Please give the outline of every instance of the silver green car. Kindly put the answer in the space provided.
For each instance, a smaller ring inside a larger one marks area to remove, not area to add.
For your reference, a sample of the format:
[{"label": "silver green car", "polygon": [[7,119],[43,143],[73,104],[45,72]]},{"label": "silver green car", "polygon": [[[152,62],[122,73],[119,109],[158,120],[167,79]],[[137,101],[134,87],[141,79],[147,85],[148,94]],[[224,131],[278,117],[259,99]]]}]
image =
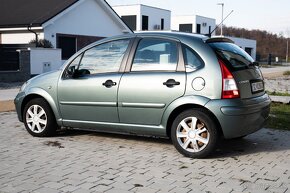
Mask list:
[{"label": "silver green car", "polygon": [[15,99],[15,103],[19,120],[23,122],[28,132],[33,136],[42,137],[54,135],[59,128],[63,127],[110,132],[169,137],[178,151],[187,157],[202,158],[208,155],[215,149],[220,138],[237,138],[245,136],[262,128],[269,115],[270,105],[270,100],[264,89],[264,81],[258,66],[249,55],[230,40],[225,38],[209,38],[205,36],[186,33],[170,32],[146,32],[107,38],[89,45],[75,54],[57,71],[42,74],[27,81],[22,87]]}]

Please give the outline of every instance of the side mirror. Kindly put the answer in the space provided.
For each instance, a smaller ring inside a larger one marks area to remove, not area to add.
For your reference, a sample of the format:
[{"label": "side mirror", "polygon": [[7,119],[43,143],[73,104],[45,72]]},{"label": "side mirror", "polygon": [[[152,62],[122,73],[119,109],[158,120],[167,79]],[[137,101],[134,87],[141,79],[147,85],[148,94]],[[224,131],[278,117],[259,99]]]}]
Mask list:
[{"label": "side mirror", "polygon": [[67,71],[67,74],[71,77],[73,77],[75,73],[76,69],[75,71],[75,66],[70,66]]}]

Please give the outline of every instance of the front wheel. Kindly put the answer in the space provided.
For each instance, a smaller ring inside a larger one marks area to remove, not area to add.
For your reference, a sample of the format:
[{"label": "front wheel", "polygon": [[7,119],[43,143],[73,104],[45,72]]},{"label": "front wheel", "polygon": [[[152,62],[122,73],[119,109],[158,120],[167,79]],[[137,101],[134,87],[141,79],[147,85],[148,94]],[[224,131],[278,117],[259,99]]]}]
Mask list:
[{"label": "front wheel", "polygon": [[178,151],[182,154],[187,157],[196,158],[203,158],[210,154],[216,147],[217,142],[219,137],[217,127],[214,121],[210,117],[209,113],[202,109],[195,109],[193,110],[188,110],[183,112],[178,116],[177,116],[172,125],[171,130],[171,138],[174,145]]},{"label": "front wheel", "polygon": [[44,99],[40,98],[35,98],[28,102],[25,106],[23,114],[23,118],[25,126],[27,130],[32,136],[41,137],[46,137],[53,136],[58,127],[52,110],[51,109],[48,103]]}]

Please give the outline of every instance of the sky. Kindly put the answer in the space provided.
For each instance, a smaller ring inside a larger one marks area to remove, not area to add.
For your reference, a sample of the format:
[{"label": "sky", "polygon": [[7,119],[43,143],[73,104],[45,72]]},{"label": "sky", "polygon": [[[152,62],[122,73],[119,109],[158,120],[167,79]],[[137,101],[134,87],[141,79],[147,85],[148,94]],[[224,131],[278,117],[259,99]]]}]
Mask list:
[{"label": "sky", "polygon": [[221,21],[221,13],[222,7],[217,5],[219,3],[224,3],[224,17],[233,10],[235,11],[228,17],[228,19],[223,23],[227,26],[240,27],[240,28],[265,30],[274,33],[279,34],[282,32],[285,37],[290,37],[290,0],[106,0],[112,6],[116,5],[137,4],[142,4],[172,10],[172,16],[177,15],[198,15],[215,18],[218,25]]}]

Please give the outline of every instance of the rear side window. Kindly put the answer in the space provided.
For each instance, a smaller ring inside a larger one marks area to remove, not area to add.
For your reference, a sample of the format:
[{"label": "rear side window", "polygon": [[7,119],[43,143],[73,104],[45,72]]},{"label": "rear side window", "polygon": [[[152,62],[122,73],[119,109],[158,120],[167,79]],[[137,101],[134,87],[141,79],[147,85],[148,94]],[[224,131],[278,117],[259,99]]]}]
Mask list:
[{"label": "rear side window", "polygon": [[204,64],[203,60],[200,57],[196,52],[189,47],[185,45],[182,45],[183,54],[184,58],[184,61],[186,69],[194,70],[200,68],[198,67],[202,67]]},{"label": "rear side window", "polygon": [[244,69],[248,68],[248,66],[254,62],[254,61],[251,56],[242,49],[236,45],[232,43],[224,42],[217,42],[213,43],[209,43],[209,44],[221,59],[225,61],[233,70]]},{"label": "rear side window", "polygon": [[177,53],[177,43],[169,40],[150,38],[145,38],[140,41],[137,49],[135,54],[132,66],[131,71],[175,71],[177,67],[177,60],[178,62]]}]

